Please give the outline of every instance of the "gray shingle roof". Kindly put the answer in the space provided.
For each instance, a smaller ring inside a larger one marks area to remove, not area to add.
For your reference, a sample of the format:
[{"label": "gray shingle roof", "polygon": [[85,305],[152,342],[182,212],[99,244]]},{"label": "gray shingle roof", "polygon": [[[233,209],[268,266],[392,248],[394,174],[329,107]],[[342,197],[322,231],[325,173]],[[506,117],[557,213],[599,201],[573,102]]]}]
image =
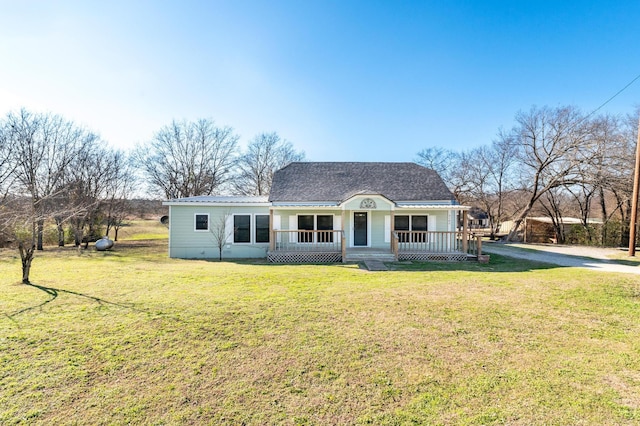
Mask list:
[{"label": "gray shingle roof", "polygon": [[358,194],[380,194],[393,201],[454,201],[455,198],[435,171],[414,163],[368,162],[295,162],[275,172],[269,202],[300,202],[309,201],[314,202],[327,201],[342,202]]}]

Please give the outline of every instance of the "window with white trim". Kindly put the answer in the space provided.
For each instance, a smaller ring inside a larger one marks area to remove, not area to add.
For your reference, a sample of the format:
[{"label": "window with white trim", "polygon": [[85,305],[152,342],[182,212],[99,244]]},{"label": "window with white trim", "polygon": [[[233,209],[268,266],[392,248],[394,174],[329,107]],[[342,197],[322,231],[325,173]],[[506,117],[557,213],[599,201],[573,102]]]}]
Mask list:
[{"label": "window with white trim", "polygon": [[197,231],[209,231],[209,214],[200,214],[196,213],[194,216],[194,230]]},{"label": "window with white trim", "polygon": [[269,215],[261,215],[255,214],[255,243],[269,243],[270,238],[269,231],[270,233],[269,224]]},{"label": "window with white trim", "polygon": [[234,236],[233,243],[251,243],[251,215],[246,215],[238,214],[233,216],[233,226]]},{"label": "window with white trim", "polygon": [[270,239],[270,219],[269,215],[257,214],[234,214],[227,219],[227,226],[233,230],[228,239],[228,243],[242,244],[259,243],[269,243]]},{"label": "window with white trim", "polygon": [[[334,215],[322,215],[306,214],[297,216],[297,229],[307,231],[334,231]],[[333,232],[298,232],[298,242],[303,243],[318,242],[323,243],[333,242]]]},{"label": "window with white trim", "polygon": [[[409,234],[404,232],[398,234],[399,238],[399,242],[407,242],[410,240],[413,242],[426,242],[427,238],[426,232],[428,229],[428,215],[396,215],[394,218],[394,231],[421,231]],[[408,238],[410,234],[412,238]]]},{"label": "window with white trim", "polygon": [[[316,218],[316,229],[319,231],[333,231],[333,215],[318,215]],[[328,243],[333,242],[333,232],[321,232],[317,234],[317,238],[318,242],[323,242]]]}]

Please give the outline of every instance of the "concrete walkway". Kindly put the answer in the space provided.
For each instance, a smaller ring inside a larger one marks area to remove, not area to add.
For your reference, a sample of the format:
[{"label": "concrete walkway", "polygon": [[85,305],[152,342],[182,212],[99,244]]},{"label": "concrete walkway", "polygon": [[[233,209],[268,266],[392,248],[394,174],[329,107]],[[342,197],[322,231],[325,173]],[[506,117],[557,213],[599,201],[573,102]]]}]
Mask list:
[{"label": "concrete walkway", "polygon": [[364,260],[365,267],[370,271],[387,271],[388,269],[385,264],[381,261],[376,259],[366,259],[368,260]]},{"label": "concrete walkway", "polygon": [[611,248],[601,248],[581,246],[575,246],[511,243],[507,244],[495,242],[483,242],[482,253],[503,255],[510,257],[536,261],[568,267],[579,267],[598,271],[640,274],[640,263],[633,260],[612,259],[609,257],[627,253],[619,249]]}]

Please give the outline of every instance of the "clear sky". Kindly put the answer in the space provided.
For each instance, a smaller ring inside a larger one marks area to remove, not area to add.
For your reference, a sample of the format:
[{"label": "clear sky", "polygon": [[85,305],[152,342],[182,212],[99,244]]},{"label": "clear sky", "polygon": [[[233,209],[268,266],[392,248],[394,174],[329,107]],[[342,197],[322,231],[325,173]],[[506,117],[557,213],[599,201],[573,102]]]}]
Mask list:
[{"label": "clear sky", "polygon": [[[126,149],[151,138],[158,129],[176,119],[213,118],[217,124],[234,127],[243,144],[258,133],[276,131],[314,161],[411,161],[422,148],[437,146],[461,150],[490,143],[500,128],[511,128],[515,113],[535,105],[574,105],[590,113],[640,74],[640,1],[517,1],[453,1],[245,0],[211,1],[112,0],[106,1],[0,0],[0,115],[24,107],[32,111],[57,113],[97,132],[113,146]],[[640,79],[600,110],[612,114],[630,114],[640,102]]]}]

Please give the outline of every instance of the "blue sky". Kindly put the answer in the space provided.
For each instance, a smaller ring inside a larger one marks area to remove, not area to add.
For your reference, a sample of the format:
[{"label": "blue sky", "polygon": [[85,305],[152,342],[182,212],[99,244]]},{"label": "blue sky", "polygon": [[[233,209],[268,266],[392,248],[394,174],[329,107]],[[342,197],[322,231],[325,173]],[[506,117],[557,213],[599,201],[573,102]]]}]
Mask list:
[{"label": "blue sky", "polygon": [[[97,132],[113,146],[125,149],[151,138],[153,133],[173,119],[211,118],[236,130],[244,144],[258,133],[276,131],[314,161],[411,161],[422,148],[437,146],[462,150],[490,143],[500,128],[511,128],[515,114],[534,105],[574,105],[589,113],[640,74],[640,1],[302,1],[64,1],[0,0],[0,115],[19,108],[60,114]],[[640,102],[640,79],[600,110],[612,114],[630,114]]]}]

